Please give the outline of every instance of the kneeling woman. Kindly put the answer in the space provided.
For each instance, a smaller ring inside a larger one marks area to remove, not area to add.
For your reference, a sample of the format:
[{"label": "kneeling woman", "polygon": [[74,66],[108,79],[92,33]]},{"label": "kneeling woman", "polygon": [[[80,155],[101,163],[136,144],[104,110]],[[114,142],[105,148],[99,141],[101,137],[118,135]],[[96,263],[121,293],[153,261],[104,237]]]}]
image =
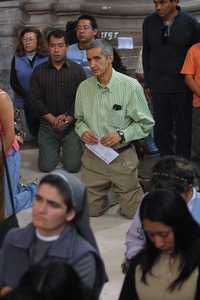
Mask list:
[{"label": "kneeling woman", "polygon": [[52,262],[64,262],[72,266],[79,276],[84,287],[88,292],[88,300],[91,296],[97,299],[107,278],[104,267],[89,221],[88,211],[85,186],[74,176],[62,170],[56,170],[56,171],[42,178],[39,184],[32,207],[32,223],[26,227],[21,229],[14,229],[9,232],[6,237],[3,245],[0,257],[0,287],[2,287],[1,294],[4,294],[16,287],[25,272],[33,265],[37,265],[45,266]]},{"label": "kneeling woman", "polygon": [[140,210],[140,216],[145,234],[146,238],[146,243],[144,248],[132,259],[131,264],[125,279],[120,296],[120,300],[185,300],[200,300],[200,282],[199,277],[200,255],[200,228],[189,212],[186,205],[181,196],[175,193],[164,190],[157,190],[145,196],[142,202]]}]

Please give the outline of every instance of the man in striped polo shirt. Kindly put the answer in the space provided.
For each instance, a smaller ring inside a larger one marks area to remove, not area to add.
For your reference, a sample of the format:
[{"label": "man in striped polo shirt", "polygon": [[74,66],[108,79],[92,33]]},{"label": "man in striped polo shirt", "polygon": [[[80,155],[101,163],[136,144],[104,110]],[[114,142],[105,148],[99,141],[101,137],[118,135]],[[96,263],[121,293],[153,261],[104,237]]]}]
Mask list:
[{"label": "man in striped polo shirt", "polygon": [[[49,55],[48,62],[41,64],[34,69],[31,79],[29,95],[29,105],[32,111],[40,120],[40,125],[38,137],[39,154],[38,163],[40,171],[45,172],[50,172],[55,169],[61,158],[64,167],[68,172],[75,173],[79,171],[81,163],[81,156],[82,150],[80,140],[74,130],[74,106],[76,90],[81,81],[85,79],[84,71],[81,66],[71,61],[66,58],[66,53],[68,45],[65,39],[65,32],[58,29],[50,32],[47,38]],[[60,153],[62,153],[62,157],[60,157]]]},{"label": "man in striped polo shirt", "polygon": [[108,207],[108,200],[107,196],[109,189],[115,192],[119,201],[120,209],[120,213],[128,218],[132,218],[135,212],[142,195],[142,190],[138,181],[137,174],[138,158],[132,142],[148,136],[150,130],[153,126],[154,122],[146,102],[142,87],[136,80],[125,75],[117,72],[112,68],[113,54],[112,46],[105,40],[100,39],[92,42],[87,50],[87,57],[93,76],[82,82],[77,91],[75,106],[76,127],[76,131],[85,144],[96,144],[100,143],[105,146],[110,147],[118,152],[119,156],[109,164],[107,164],[86,148],[82,157],[82,179],[88,188],[88,195],[90,211],[90,216],[98,216],[103,214]]}]

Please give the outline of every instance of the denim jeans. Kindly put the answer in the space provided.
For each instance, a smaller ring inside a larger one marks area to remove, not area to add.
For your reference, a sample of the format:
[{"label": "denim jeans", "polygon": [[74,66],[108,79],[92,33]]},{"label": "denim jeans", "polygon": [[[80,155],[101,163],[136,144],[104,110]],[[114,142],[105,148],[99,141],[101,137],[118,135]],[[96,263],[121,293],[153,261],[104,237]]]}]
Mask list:
[{"label": "denim jeans", "polygon": [[[20,152],[15,150],[16,149],[12,149],[12,151],[6,156],[10,176],[12,189],[14,198],[15,210],[17,212],[30,207],[32,206],[32,201],[36,191],[36,184],[32,183],[31,183],[27,185],[22,185],[19,183],[20,173],[20,167],[21,159]],[[4,189],[5,209],[5,213],[7,216],[12,214],[13,213],[11,203],[8,185],[6,174],[6,170],[5,172],[4,181]]]}]

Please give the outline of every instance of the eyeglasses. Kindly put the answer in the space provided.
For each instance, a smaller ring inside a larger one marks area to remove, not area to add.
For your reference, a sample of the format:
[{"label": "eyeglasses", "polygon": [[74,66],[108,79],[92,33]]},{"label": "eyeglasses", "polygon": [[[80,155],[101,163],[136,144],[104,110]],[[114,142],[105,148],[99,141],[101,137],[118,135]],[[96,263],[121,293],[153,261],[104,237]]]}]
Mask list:
[{"label": "eyeglasses", "polygon": [[29,38],[31,39],[22,39],[22,41],[26,43],[27,42],[32,42],[37,40],[35,39]]},{"label": "eyeglasses", "polygon": [[85,30],[92,29],[92,26],[88,24],[89,25],[81,25],[83,26],[79,25],[75,28],[78,30],[80,30],[84,29]]}]

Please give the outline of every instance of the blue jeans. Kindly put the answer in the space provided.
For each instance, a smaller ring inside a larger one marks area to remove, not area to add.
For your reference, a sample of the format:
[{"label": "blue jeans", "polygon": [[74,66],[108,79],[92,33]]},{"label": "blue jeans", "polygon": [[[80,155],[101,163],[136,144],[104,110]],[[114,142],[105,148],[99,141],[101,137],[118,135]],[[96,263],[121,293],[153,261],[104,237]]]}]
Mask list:
[{"label": "blue jeans", "polygon": [[148,137],[146,137],[146,143],[147,151],[151,154],[158,152],[158,149],[155,143],[154,138],[154,133],[152,128]]},{"label": "blue jeans", "polygon": [[[21,185],[19,182],[20,171],[20,167],[21,159],[20,152],[15,150],[16,149],[12,149],[12,151],[6,156],[10,176],[12,189],[14,198],[15,210],[17,212],[30,207],[32,206],[32,201],[36,191],[37,186],[33,183],[31,183],[27,185]],[[13,213],[11,203],[8,185],[6,174],[6,171],[4,171],[5,176],[4,177],[4,191],[5,207],[5,211],[6,215],[10,215]]]}]

